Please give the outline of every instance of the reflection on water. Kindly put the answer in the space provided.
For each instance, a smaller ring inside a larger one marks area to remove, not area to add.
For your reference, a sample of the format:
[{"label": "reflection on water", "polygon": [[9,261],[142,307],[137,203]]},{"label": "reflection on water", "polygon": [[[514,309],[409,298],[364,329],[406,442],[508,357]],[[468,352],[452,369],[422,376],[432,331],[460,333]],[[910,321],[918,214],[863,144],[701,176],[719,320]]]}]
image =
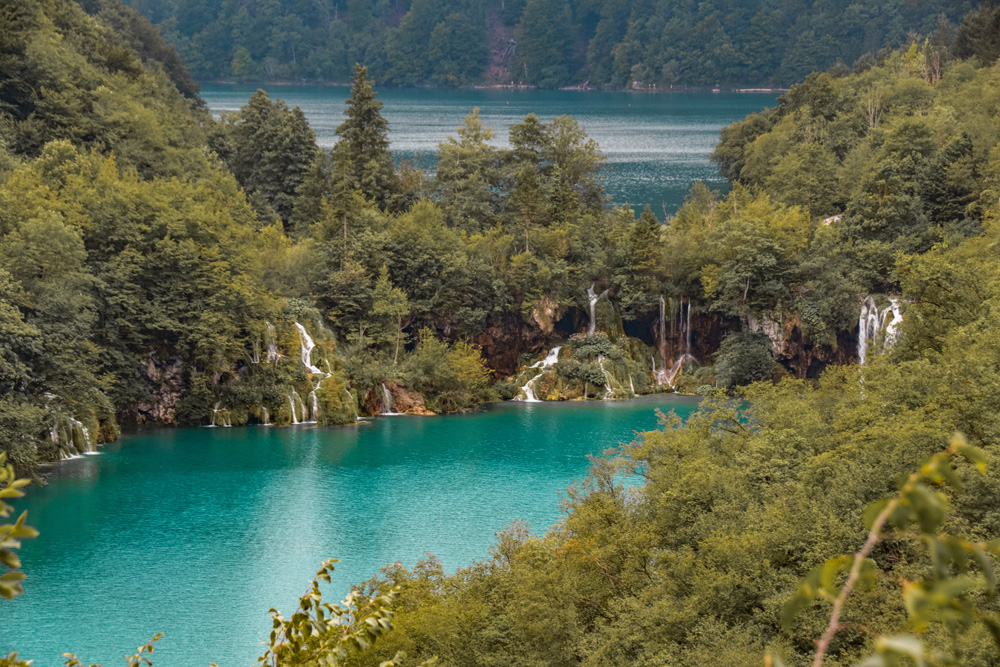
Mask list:
[{"label": "reflection on water", "polygon": [[434,552],[450,570],[486,556],[495,532],[522,517],[539,533],[559,520],[559,491],[586,474],[587,457],[657,426],[656,407],[686,415],[696,406],[692,399],[665,396],[618,403],[533,404],[507,403],[474,414],[434,418],[391,417],[349,427],[166,429],[127,436],[95,456],[70,461],[56,469],[47,487],[32,488],[24,506],[41,536],[24,544],[25,596],[0,606],[0,655],[15,649],[41,667],[60,664],[61,651],[76,651],[83,660],[111,664],[161,630],[167,634],[157,649],[157,667],[183,667],[216,662],[225,667],[250,664],[269,627],[267,608],[289,610],[323,559],[341,558],[332,590],[338,597],[391,561],[413,565],[426,551]]}]

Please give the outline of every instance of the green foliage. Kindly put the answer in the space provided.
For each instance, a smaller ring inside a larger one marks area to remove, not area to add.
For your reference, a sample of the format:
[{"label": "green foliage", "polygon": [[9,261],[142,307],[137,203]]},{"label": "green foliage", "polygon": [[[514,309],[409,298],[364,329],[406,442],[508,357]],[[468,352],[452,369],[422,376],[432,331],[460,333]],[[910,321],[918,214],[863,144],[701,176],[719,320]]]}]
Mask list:
[{"label": "green foliage", "polygon": [[[198,79],[346,82],[356,61],[370,67],[377,81],[398,84],[460,85],[524,81],[552,87],[588,81],[595,86],[644,87],[787,84],[837,63],[851,64],[863,56],[873,59],[880,48],[903,46],[911,32],[930,35],[943,55],[953,39],[963,58],[976,55],[991,63],[996,57],[991,37],[992,13],[986,9],[966,19],[957,32],[952,24],[979,5],[971,0],[904,3],[806,1],[773,5],[757,1],[684,3],[650,0],[510,0],[494,5],[478,0],[416,0],[403,4],[324,0],[305,2],[290,0],[244,4],[215,0],[193,4],[179,0],[131,0],[131,4],[149,16],[177,47]],[[517,44],[512,53],[506,48],[511,37]]]},{"label": "green foliage", "polygon": [[[37,537],[38,533],[35,529],[25,523],[27,512],[23,511],[13,524],[0,525],[0,559],[4,572],[0,576],[0,597],[9,600],[24,593],[20,582],[26,577],[24,573],[17,571],[21,564],[15,550],[21,546],[20,540]],[[5,452],[0,451],[0,518],[9,518],[14,508],[6,500],[23,497],[24,493],[21,489],[31,482],[27,479],[17,479],[12,465],[7,462],[7,456]]]},{"label": "green foliage", "polygon": [[305,183],[311,170],[322,169],[316,163],[320,156],[314,132],[299,107],[290,110],[281,100],[271,101],[263,90],[257,90],[239,111],[224,116],[217,135],[212,138],[211,146],[224,160],[262,219],[272,218],[276,215],[289,227],[299,190]]},{"label": "green foliage", "polygon": [[741,331],[728,334],[723,340],[716,356],[716,365],[715,370],[719,385],[724,388],[731,389],[770,378],[775,369],[775,364],[771,339],[762,332]]},{"label": "green foliage", "polygon": [[376,94],[366,67],[356,65],[352,81],[351,97],[347,101],[345,112],[347,119],[337,128],[338,146],[334,149],[339,159],[346,161],[348,187],[359,191],[383,208],[387,207],[398,190],[399,185],[389,147],[388,124],[381,114],[382,103],[375,99]]},{"label": "green foliage", "polygon": [[451,344],[439,339],[428,329],[422,329],[414,352],[408,356],[402,374],[408,385],[424,395],[429,409],[435,412],[457,412],[476,408],[483,404],[497,400],[497,395],[490,385],[490,370],[484,365],[479,347],[460,340]]},{"label": "green foliage", "polygon": [[[342,664],[349,656],[366,650],[377,640],[391,630],[393,613],[389,608],[396,595],[391,592],[370,601],[364,606],[356,605],[353,593],[345,600],[343,606],[323,601],[319,581],[330,582],[336,559],[324,562],[310,585],[310,589],[300,598],[298,608],[287,620],[276,609],[271,609],[272,627],[268,645],[263,655],[257,659],[260,666],[282,667],[333,666]],[[396,664],[405,656],[398,654],[386,667]]]},{"label": "green foliage", "polygon": [[[897,497],[874,502],[864,511],[864,521],[869,534],[860,551],[852,556],[835,557],[813,570],[782,610],[782,624],[789,627],[798,611],[816,596],[833,602],[833,611],[825,633],[817,641],[815,664],[821,664],[831,642],[842,627],[839,620],[845,603],[854,589],[871,590],[878,582],[878,566],[868,557],[879,542],[886,539],[890,527],[901,532],[915,526],[930,555],[932,566],[930,576],[922,582],[903,581],[902,593],[911,627],[918,632],[926,632],[931,624],[943,624],[952,635],[952,655],[938,650],[928,651],[920,640],[911,636],[880,637],[876,645],[876,654],[864,661],[863,665],[898,665],[901,658],[908,658],[921,665],[924,660],[958,664],[963,656],[958,635],[967,633],[979,621],[986,626],[1000,649],[1000,623],[995,614],[985,614],[977,609],[976,593],[997,594],[993,559],[1000,554],[1000,542],[973,542],[941,532],[948,512],[948,497],[941,487],[959,494],[965,486],[954,469],[952,459],[957,456],[966,459],[982,473],[986,473],[989,457],[982,449],[968,445],[963,437],[956,436],[947,450],[934,455],[904,482]],[[839,584],[841,573],[847,578]]]}]

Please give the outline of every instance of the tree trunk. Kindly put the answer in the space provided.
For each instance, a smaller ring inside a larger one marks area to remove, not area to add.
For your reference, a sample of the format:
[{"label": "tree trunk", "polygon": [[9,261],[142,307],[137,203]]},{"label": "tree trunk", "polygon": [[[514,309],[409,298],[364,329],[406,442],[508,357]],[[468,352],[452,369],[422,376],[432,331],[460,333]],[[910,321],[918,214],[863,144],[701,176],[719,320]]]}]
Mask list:
[{"label": "tree trunk", "polygon": [[394,360],[393,365],[396,366],[398,362],[398,355],[401,333],[402,323],[400,319],[397,328],[397,336],[395,349],[394,356]]}]

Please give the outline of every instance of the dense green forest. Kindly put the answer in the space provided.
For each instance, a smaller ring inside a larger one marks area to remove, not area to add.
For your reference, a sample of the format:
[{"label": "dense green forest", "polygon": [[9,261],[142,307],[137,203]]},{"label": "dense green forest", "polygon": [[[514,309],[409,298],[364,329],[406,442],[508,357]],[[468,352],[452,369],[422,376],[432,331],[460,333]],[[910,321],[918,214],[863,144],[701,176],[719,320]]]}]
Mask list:
[{"label": "dense green forest", "polygon": [[[179,57],[140,15],[110,0],[0,4],[0,517],[39,465],[113,439],[126,423],[352,423],[360,416],[394,409],[417,413],[464,411],[506,397],[551,399],[618,398],[677,388],[709,397],[685,426],[673,419],[595,465],[587,481],[566,491],[566,520],[542,537],[517,524],[499,536],[492,557],[451,575],[431,558],[411,570],[392,567],[364,587],[355,613],[321,604],[318,586],[290,619],[275,617],[274,664],[390,664],[397,651],[454,665],[753,664],[806,663],[820,644],[832,665],[876,655],[868,664],[994,665],[1000,619],[992,567],[1000,538],[997,450],[1000,361],[997,200],[1000,175],[1000,10],[975,10],[947,46],[923,38],[844,70],[810,74],[769,109],[725,129],[713,158],[735,187],[724,197],[698,183],[674,219],[610,206],[600,183],[601,152],[569,116],[544,123],[531,114],[510,129],[510,149],[495,148],[476,110],[439,149],[434,176],[396,162],[372,80],[359,65],[336,147],[322,151],[302,113],[258,91],[240,111],[213,121]],[[0,563],[17,569],[16,542],[33,534],[20,522],[0,527]],[[19,572],[0,576],[0,596],[16,595]]]},{"label": "dense green forest", "polygon": [[346,82],[356,61],[367,66],[378,83],[452,85],[525,83],[548,88],[588,83],[595,87],[748,86],[787,86],[836,63],[850,65],[860,58],[873,58],[883,49],[903,46],[916,34],[931,36],[941,48],[968,32],[958,27],[963,16],[979,4],[973,0],[951,1],[796,0],[781,2],[755,0],[692,2],[657,0],[394,0],[278,0],[243,2],[228,0],[131,0],[130,4],[150,18],[182,55],[197,79]]}]

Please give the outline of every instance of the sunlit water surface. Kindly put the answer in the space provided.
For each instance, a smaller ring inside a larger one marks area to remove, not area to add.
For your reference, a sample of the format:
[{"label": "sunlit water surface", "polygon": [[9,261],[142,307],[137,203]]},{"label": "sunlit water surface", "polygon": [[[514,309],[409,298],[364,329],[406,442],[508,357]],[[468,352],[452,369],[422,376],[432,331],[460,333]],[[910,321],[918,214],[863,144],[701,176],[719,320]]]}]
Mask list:
[{"label": "sunlit water surface", "polygon": [[[378,92],[390,125],[392,148],[397,156],[431,168],[438,144],[453,135],[473,107],[480,107],[484,123],[496,129],[498,146],[507,146],[507,128],[533,112],[546,121],[564,113],[578,120],[608,158],[604,185],[615,203],[629,203],[639,211],[648,202],[659,217],[675,213],[693,183],[701,179],[715,189],[727,190],[728,185],[708,159],[722,127],[776,103],[776,94],[696,93],[661,94],[584,92],[579,91],[388,89]],[[344,119],[344,101],[350,90],[343,87],[292,86],[264,86],[270,97],[284,99],[289,105],[301,107],[315,131],[320,145],[330,148],[336,141],[335,130]],[[205,84],[201,94],[214,113],[235,111],[245,104],[257,86]]]},{"label": "sunlit water surface", "polygon": [[69,461],[54,469],[50,485],[33,489],[17,509],[26,508],[41,537],[24,543],[25,596],[0,604],[0,655],[15,649],[41,667],[61,665],[61,652],[75,651],[86,664],[123,665],[122,656],[160,632],[166,633],[154,656],[157,667],[242,666],[252,664],[269,629],[268,607],[290,612],[320,563],[328,557],[341,558],[331,592],[339,596],[392,561],[411,566],[427,551],[437,555],[449,571],[487,556],[495,534],[516,519],[526,519],[539,534],[559,520],[560,491],[587,474],[589,454],[598,454],[657,426],[656,409],[686,416],[697,407],[693,399],[670,395],[619,402],[544,404],[504,403],[474,414],[436,417],[384,417],[365,425],[336,428],[270,427],[166,429],[126,436],[97,455]]}]

